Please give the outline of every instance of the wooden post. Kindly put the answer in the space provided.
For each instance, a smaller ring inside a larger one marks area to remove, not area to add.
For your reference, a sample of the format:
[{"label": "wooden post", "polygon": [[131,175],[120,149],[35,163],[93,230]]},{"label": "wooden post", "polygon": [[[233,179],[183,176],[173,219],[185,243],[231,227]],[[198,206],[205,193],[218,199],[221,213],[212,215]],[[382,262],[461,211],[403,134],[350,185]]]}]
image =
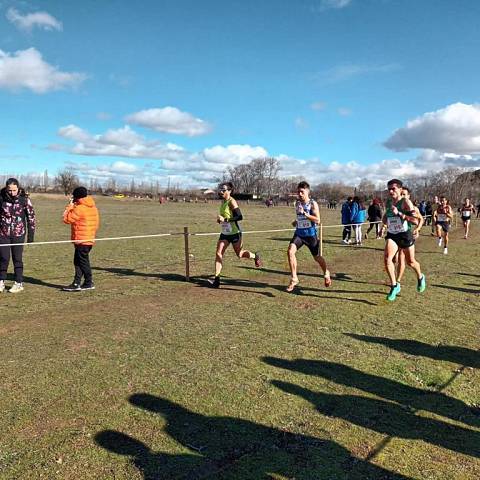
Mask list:
[{"label": "wooden post", "polygon": [[190,279],[190,263],[189,242],[189,231],[188,226],[184,226],[184,233],[185,255],[185,280],[188,282]]},{"label": "wooden post", "polygon": [[323,256],[323,225],[322,223],[320,224],[319,239],[320,244],[319,247],[319,252],[320,256]]}]

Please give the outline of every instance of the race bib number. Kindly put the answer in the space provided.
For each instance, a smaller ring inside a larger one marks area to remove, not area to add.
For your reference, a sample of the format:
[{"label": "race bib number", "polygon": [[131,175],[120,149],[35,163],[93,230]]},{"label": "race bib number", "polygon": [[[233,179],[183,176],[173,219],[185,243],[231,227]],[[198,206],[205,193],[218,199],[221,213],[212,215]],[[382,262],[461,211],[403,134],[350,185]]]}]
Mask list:
[{"label": "race bib number", "polygon": [[232,232],[232,224],[229,222],[222,222],[221,225],[221,230],[222,234],[231,234]]},{"label": "race bib number", "polygon": [[387,217],[387,228],[389,233],[396,234],[400,233],[405,232],[408,230],[408,225],[406,221],[402,221],[399,217]]},{"label": "race bib number", "polygon": [[302,229],[310,228],[312,227],[312,223],[310,220],[303,218],[297,217],[297,228]]},{"label": "race bib number", "polygon": [[471,215],[471,211],[469,210],[465,210],[462,212],[462,216],[466,217],[470,217]]},{"label": "race bib number", "polygon": [[437,217],[437,221],[440,222],[447,222],[448,220],[448,218],[446,214],[438,214]]}]

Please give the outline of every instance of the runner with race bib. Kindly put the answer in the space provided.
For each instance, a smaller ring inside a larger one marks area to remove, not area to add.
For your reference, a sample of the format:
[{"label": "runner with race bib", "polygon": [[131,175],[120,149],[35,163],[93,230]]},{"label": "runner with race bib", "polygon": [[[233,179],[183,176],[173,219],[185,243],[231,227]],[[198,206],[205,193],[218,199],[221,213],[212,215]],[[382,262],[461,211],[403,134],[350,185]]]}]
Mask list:
[{"label": "runner with race bib", "polygon": [[464,239],[468,239],[471,218],[472,218],[476,211],[474,206],[471,203],[469,198],[465,198],[464,202],[462,206],[459,210],[463,224],[465,230]]},{"label": "runner with race bib", "polygon": [[315,261],[318,263],[324,274],[324,283],[327,288],[332,283],[329,271],[325,260],[320,254],[320,244],[317,233],[317,226],[320,221],[320,216],[318,204],[314,200],[310,199],[310,187],[307,182],[303,181],[297,185],[297,192],[298,198],[295,204],[296,218],[292,223],[296,228],[294,235],[289,245],[287,253],[291,276],[290,282],[286,290],[291,293],[298,284],[296,251],[304,245],[309,249]]},{"label": "runner with race bib", "polygon": [[402,181],[395,179],[391,179],[387,185],[390,197],[386,203],[386,210],[383,218],[383,222],[387,227],[386,242],[384,256],[385,267],[389,277],[391,289],[387,296],[387,301],[394,301],[401,290],[400,284],[396,278],[396,270],[393,260],[398,251],[401,250],[405,256],[406,264],[414,270],[417,276],[417,291],[421,293],[426,289],[426,282],[425,275],[422,274],[419,262],[415,258],[415,249],[414,245],[415,241],[412,231],[413,226],[418,225],[419,220],[415,215],[414,206],[410,200],[402,196]]},{"label": "runner with race bib", "polygon": [[447,200],[445,196],[441,196],[439,206],[433,215],[434,220],[436,228],[436,232],[438,240],[438,246],[441,247],[442,245],[442,240],[444,243],[444,248],[443,253],[448,255],[448,247],[449,237],[450,223],[453,218],[453,211]]},{"label": "runner with race bib", "polygon": [[220,211],[216,221],[220,225],[221,231],[219,239],[217,243],[215,263],[215,276],[213,280],[209,280],[210,285],[214,288],[220,288],[220,276],[223,265],[223,260],[225,252],[229,244],[231,244],[238,258],[253,259],[257,268],[262,266],[261,258],[258,252],[254,253],[243,249],[242,240],[242,233],[238,222],[244,219],[237,202],[231,195],[233,191],[233,184],[229,182],[221,184],[218,192],[219,196],[223,201],[220,207]]}]

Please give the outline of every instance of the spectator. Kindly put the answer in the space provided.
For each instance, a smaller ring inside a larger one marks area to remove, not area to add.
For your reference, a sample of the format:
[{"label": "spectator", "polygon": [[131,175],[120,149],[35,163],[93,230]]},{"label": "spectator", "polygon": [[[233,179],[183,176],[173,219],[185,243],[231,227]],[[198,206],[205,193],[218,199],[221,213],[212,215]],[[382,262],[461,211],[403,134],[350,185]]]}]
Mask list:
[{"label": "spectator", "polygon": [[351,218],[350,222],[353,226],[355,234],[355,241],[356,245],[362,245],[362,233],[361,229],[362,223],[364,223],[366,219],[366,210],[364,204],[358,196],[355,196],[353,199],[351,213]]},{"label": "spectator", "polygon": [[[92,290],[95,288],[92,278],[92,273],[90,265],[89,254],[95,242],[94,241],[99,225],[99,214],[93,198],[88,193],[86,187],[78,187],[74,189],[72,199],[65,209],[63,217],[64,223],[71,225],[71,239],[75,241],[74,246],[75,250],[74,255],[75,276],[73,282],[61,290],[68,291]],[[80,284],[83,276],[84,283]]]},{"label": "spectator", "polygon": [[14,245],[24,243],[26,238],[28,243],[34,242],[35,222],[35,213],[30,198],[20,186],[18,180],[14,178],[10,178],[6,181],[6,185],[0,192],[0,245],[9,244],[11,245],[0,247],[0,294],[6,290],[5,281],[7,278],[7,271],[11,256],[14,268],[14,285],[9,289],[9,293],[18,293],[24,290],[23,281],[23,245]]},{"label": "spectator", "polygon": [[351,214],[353,197],[349,196],[346,201],[342,204],[341,213],[341,221],[344,226],[342,234],[342,240],[345,245],[351,243]]},{"label": "spectator", "polygon": [[368,221],[370,222],[370,226],[365,234],[365,239],[368,239],[368,234],[374,227],[376,234],[376,239],[381,238],[381,234],[382,228],[381,222],[383,214],[380,205],[380,199],[374,198],[371,204],[368,209]]}]

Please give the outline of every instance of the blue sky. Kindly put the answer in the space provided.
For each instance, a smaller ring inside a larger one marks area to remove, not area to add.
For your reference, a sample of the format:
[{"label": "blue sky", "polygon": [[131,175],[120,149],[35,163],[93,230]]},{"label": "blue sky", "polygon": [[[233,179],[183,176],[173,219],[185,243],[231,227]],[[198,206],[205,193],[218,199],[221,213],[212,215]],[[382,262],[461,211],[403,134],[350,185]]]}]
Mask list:
[{"label": "blue sky", "polygon": [[46,1],[37,2],[0,0],[0,173],[54,172],[67,166],[73,168],[82,178],[115,179],[128,185],[130,179],[179,183],[186,186],[210,186],[224,169],[266,155],[280,158],[283,176],[302,175],[313,182],[340,181],[356,184],[364,177],[380,183],[392,176],[407,176],[449,166],[478,167],[480,146],[479,64],[477,60],[480,43],[480,2],[473,0],[176,0],[127,2],[118,0]]}]

